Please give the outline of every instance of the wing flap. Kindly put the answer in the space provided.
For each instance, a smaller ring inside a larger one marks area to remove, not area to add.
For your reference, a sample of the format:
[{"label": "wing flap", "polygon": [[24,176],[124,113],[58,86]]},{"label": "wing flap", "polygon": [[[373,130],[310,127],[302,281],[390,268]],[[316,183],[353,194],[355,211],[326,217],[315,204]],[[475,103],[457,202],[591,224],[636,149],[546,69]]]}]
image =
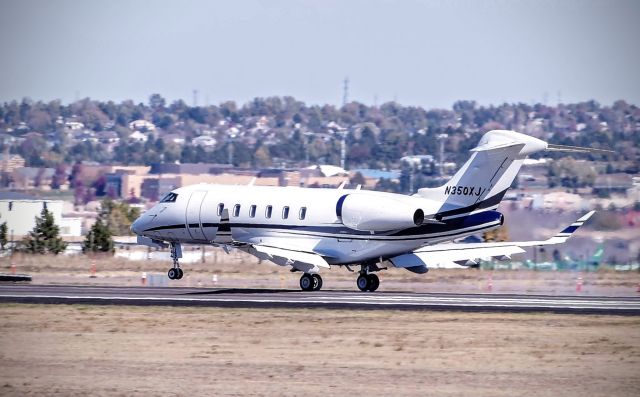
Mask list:
[{"label": "wing flap", "polygon": [[253,245],[252,249],[258,253],[264,255],[256,255],[260,257],[266,256],[270,260],[279,265],[284,266],[289,265],[301,271],[308,272],[318,272],[320,268],[330,268],[330,266],[323,257],[316,253],[310,252],[300,251],[282,248],[262,245]]}]

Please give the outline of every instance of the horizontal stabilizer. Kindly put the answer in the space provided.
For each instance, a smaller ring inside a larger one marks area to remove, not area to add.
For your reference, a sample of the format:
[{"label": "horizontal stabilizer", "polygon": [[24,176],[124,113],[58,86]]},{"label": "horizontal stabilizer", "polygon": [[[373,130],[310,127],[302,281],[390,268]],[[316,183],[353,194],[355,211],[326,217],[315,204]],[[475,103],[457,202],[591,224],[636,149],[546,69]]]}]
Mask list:
[{"label": "horizontal stabilizer", "polygon": [[572,153],[584,153],[601,154],[610,155],[616,152],[611,150],[591,148],[585,147],[569,146],[563,145],[547,144],[546,152],[547,151],[565,152]]}]

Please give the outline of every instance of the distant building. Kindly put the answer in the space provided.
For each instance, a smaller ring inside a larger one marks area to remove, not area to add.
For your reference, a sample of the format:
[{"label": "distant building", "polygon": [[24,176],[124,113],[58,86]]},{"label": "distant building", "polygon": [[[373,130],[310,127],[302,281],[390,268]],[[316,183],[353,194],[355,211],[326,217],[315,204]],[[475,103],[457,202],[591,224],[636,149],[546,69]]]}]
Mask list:
[{"label": "distant building", "polygon": [[584,201],[581,195],[558,191],[545,194],[543,197],[543,209],[547,210],[570,211],[579,211],[588,208],[588,203]]},{"label": "distant building", "polygon": [[146,120],[140,119],[136,120],[129,123],[129,127],[131,130],[144,131],[154,131],[157,127],[152,123]]},{"label": "distant building", "polygon": [[206,148],[213,148],[217,144],[217,140],[214,138],[210,136],[204,135],[202,135],[192,139],[192,144],[196,146],[200,146]]},{"label": "distant building", "polygon": [[150,174],[220,174],[234,171],[234,166],[227,164],[205,163],[184,163],[180,164],[172,163],[156,163],[151,166]]},{"label": "distant building", "polygon": [[16,240],[21,239],[32,231],[35,226],[35,217],[40,215],[43,208],[45,208],[52,213],[55,223],[60,227],[60,236],[80,236],[81,232],[82,218],[62,218],[63,201],[57,200],[40,199],[36,197],[15,192],[0,192],[0,222],[7,222],[8,238]]},{"label": "distant building", "polygon": [[10,173],[17,169],[25,166],[25,160],[22,156],[15,154],[3,153],[5,154],[0,154],[0,172],[6,172]]},{"label": "distant building", "polygon": [[617,173],[613,174],[598,175],[594,183],[593,192],[594,194],[607,193],[620,193],[624,194],[634,186],[633,176],[625,173]]},{"label": "distant building", "polygon": [[85,125],[83,123],[75,121],[67,121],[65,124],[65,128],[68,130],[72,131],[76,131],[84,129]]},{"label": "distant building", "polygon": [[12,187],[16,189],[29,189],[33,188],[46,189],[44,190],[50,189],[52,179],[55,173],[55,169],[51,168],[22,167],[14,170],[12,173],[13,180]]},{"label": "distant building", "polygon": [[399,160],[404,163],[405,162],[411,165],[415,166],[419,166],[423,164],[429,164],[434,163],[434,157],[431,155],[412,155],[408,156],[404,156]]},{"label": "distant building", "polygon": [[129,140],[137,142],[146,142],[148,139],[148,137],[143,133],[137,130],[135,131],[129,135]]},{"label": "distant building", "polygon": [[112,131],[101,131],[96,134],[97,139],[102,143],[108,144],[109,143],[118,143],[120,140],[119,136],[116,132]]},{"label": "distant building", "polygon": [[348,175],[348,172],[342,168],[338,166],[332,165],[313,165],[315,166],[310,166],[305,169],[318,170],[322,176],[329,177],[340,175]]}]

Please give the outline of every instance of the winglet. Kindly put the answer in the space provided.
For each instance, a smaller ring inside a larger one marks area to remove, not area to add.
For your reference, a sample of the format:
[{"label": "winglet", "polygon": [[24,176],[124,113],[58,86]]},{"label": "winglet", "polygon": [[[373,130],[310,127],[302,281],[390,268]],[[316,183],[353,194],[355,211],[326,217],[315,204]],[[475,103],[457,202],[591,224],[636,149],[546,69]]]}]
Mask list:
[{"label": "winglet", "polygon": [[545,243],[552,244],[563,243],[581,226],[595,213],[595,211],[591,211],[586,214],[554,236],[545,241]]}]

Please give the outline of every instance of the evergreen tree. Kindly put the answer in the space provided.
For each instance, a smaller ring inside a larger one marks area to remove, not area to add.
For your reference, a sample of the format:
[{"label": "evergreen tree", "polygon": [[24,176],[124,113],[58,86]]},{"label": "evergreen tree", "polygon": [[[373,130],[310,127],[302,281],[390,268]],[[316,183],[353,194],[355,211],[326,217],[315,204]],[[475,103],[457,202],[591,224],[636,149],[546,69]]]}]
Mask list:
[{"label": "evergreen tree", "polygon": [[114,253],[114,245],[110,230],[107,225],[103,222],[101,218],[98,218],[87,235],[84,241],[83,252],[105,252]]},{"label": "evergreen tree", "polygon": [[66,244],[59,236],[59,228],[56,224],[52,213],[45,208],[43,208],[39,217],[35,217],[36,223],[34,228],[22,242],[22,250],[29,253],[45,254],[49,253],[58,254],[66,249]]},{"label": "evergreen tree", "polygon": [[8,223],[4,222],[0,225],[0,250],[4,251],[6,244],[7,246],[8,241],[7,237],[8,229],[7,224]]}]

